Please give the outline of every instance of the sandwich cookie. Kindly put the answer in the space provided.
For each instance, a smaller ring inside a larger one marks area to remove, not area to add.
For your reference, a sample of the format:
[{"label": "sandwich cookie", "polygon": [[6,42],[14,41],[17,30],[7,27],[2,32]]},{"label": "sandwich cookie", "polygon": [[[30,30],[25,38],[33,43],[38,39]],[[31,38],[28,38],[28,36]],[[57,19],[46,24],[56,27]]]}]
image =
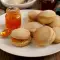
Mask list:
[{"label": "sandwich cookie", "polygon": [[57,15],[55,20],[50,24],[48,25],[51,27],[60,27],[60,16]]},{"label": "sandwich cookie", "polygon": [[28,45],[31,41],[30,32],[26,29],[22,28],[18,28],[18,29],[13,30],[11,34],[11,38],[12,42],[13,45],[22,47]]},{"label": "sandwich cookie", "polygon": [[29,31],[33,33],[34,31],[35,33],[36,29],[42,27],[43,25],[37,22],[30,22],[26,24],[25,23],[24,28],[29,30]]},{"label": "sandwich cookie", "polygon": [[39,46],[37,47],[42,46],[47,46],[53,43],[55,39],[55,33],[51,27],[47,26],[43,26],[43,27],[37,29],[34,33],[33,40],[34,38],[33,43],[37,45],[35,46]]},{"label": "sandwich cookie", "polygon": [[56,43],[60,43],[60,27],[54,27],[53,29],[56,35],[56,37],[54,41]]},{"label": "sandwich cookie", "polygon": [[30,19],[30,21],[36,21],[37,19],[38,14],[42,11],[39,10],[33,10],[29,12],[28,11],[28,16]]},{"label": "sandwich cookie", "polygon": [[56,19],[56,13],[54,11],[50,10],[44,10],[46,11],[41,11],[43,12],[39,13],[38,17],[38,21],[43,24],[48,24],[52,22]]}]

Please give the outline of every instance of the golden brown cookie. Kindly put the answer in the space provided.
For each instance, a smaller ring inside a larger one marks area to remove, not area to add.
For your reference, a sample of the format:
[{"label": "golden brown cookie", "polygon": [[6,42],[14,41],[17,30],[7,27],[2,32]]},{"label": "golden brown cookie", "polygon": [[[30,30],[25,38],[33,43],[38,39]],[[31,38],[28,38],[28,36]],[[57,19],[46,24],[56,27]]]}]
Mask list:
[{"label": "golden brown cookie", "polygon": [[24,26],[24,28],[29,30],[29,31],[33,33],[34,31],[35,33],[36,29],[42,27],[43,25],[37,22],[28,22],[30,23],[26,23]]},{"label": "golden brown cookie", "polygon": [[22,28],[18,28],[18,29],[13,30],[11,34],[11,38],[12,42],[13,45],[22,47],[28,45],[31,41],[30,32],[26,29]]},{"label": "golden brown cookie", "polygon": [[42,27],[37,29],[34,33],[33,40],[34,38],[34,43],[38,46],[47,46],[51,44],[52,44],[55,39],[55,33],[52,28],[51,28],[48,26],[44,26]]},{"label": "golden brown cookie", "polygon": [[60,16],[57,15],[55,20],[50,24],[48,25],[51,27],[60,27]]},{"label": "golden brown cookie", "polygon": [[54,41],[56,43],[60,43],[60,27],[54,27],[53,29],[56,35],[56,37]]},{"label": "golden brown cookie", "polygon": [[48,24],[52,22],[56,19],[56,13],[54,11],[50,10],[46,10],[42,11],[41,13],[39,13],[38,17],[38,21],[43,24]]},{"label": "golden brown cookie", "polygon": [[30,19],[30,21],[36,21],[37,19],[38,14],[42,11],[39,10],[30,10],[32,11],[28,12],[28,16]]}]

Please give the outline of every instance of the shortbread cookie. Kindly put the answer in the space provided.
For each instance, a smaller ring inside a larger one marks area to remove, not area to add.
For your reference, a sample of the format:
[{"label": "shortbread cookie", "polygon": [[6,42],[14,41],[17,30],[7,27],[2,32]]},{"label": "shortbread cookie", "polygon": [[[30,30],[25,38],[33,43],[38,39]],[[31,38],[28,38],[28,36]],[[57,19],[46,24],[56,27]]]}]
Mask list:
[{"label": "shortbread cookie", "polygon": [[28,22],[30,23],[26,23],[24,26],[24,28],[29,30],[31,32],[35,32],[37,28],[39,28],[43,26],[43,25],[37,22]]},{"label": "shortbread cookie", "polygon": [[37,19],[38,14],[42,11],[39,10],[33,10],[29,12],[28,11],[28,16],[30,19],[30,21],[36,21]]},{"label": "shortbread cookie", "polygon": [[55,20],[50,24],[49,25],[49,26],[54,27],[60,27],[60,16],[57,15]]},{"label": "shortbread cookie", "polygon": [[53,29],[56,35],[56,37],[54,41],[56,43],[60,43],[60,27],[54,27]]},{"label": "shortbread cookie", "polygon": [[56,13],[54,11],[50,10],[44,10],[46,11],[42,11],[38,16],[38,21],[43,24],[48,24],[52,22],[56,19]]},{"label": "shortbread cookie", "polygon": [[44,26],[42,27],[37,29],[34,34],[33,39],[34,39],[34,43],[38,46],[47,46],[53,43],[55,39],[55,33],[52,28],[51,28],[48,26]]}]

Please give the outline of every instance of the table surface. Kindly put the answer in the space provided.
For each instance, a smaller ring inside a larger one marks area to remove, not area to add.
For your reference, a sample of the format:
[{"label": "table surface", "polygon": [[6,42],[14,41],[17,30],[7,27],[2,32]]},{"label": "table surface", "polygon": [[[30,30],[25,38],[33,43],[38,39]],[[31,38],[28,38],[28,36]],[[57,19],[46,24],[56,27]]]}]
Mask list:
[{"label": "table surface", "polygon": [[[0,51],[0,60],[60,60],[60,52],[59,52],[55,54],[43,57],[30,58],[17,56],[9,54],[1,50]],[[40,9],[41,3],[39,1],[41,0],[37,0],[37,2],[31,7],[30,8],[36,9]],[[5,10],[7,8],[5,7],[0,3],[0,8],[1,8]]]}]

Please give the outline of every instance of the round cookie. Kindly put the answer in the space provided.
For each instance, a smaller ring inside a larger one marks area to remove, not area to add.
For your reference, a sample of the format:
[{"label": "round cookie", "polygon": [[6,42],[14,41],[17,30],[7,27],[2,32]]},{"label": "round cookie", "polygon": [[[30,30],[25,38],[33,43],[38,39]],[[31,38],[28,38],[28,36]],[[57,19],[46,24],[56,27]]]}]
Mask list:
[{"label": "round cookie", "polygon": [[33,33],[34,31],[35,33],[36,29],[42,27],[43,25],[37,22],[28,22],[30,23],[26,23],[24,26],[24,28],[29,30],[29,31]]},{"label": "round cookie", "polygon": [[41,13],[39,13],[38,17],[38,21],[43,24],[48,24],[52,22],[56,19],[56,13],[54,11],[50,10],[46,10],[42,11]]},{"label": "round cookie", "polygon": [[55,20],[50,24],[48,25],[51,27],[60,27],[60,16],[57,15]]},{"label": "round cookie", "polygon": [[30,43],[31,39],[31,38],[29,30],[23,28],[19,28],[14,30],[13,30],[11,34],[11,38],[12,42],[13,45],[22,47],[28,45]]},{"label": "round cookie", "polygon": [[51,28],[48,26],[44,26],[40,28],[39,28],[35,31],[33,36],[34,42],[37,46],[47,46],[51,44],[52,44],[55,39],[55,33],[52,28]]},{"label": "round cookie", "polygon": [[56,35],[56,37],[54,41],[56,43],[60,43],[60,27],[53,27],[53,29]]},{"label": "round cookie", "polygon": [[28,16],[30,19],[30,21],[36,21],[37,19],[38,14],[42,11],[39,10],[30,10],[32,11],[28,12]]}]

